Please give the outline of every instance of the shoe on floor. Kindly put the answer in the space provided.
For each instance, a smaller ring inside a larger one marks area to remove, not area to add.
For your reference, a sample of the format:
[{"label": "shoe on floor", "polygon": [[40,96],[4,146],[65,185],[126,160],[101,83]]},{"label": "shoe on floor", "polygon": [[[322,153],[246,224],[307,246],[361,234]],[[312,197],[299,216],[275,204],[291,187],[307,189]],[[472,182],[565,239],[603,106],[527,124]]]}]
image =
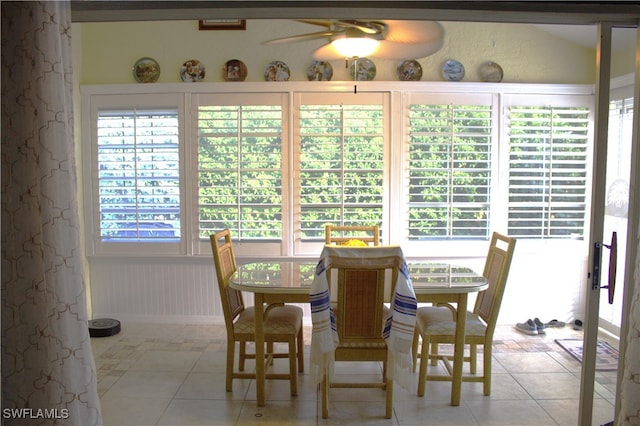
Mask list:
[{"label": "shoe on floor", "polygon": [[522,332],[529,335],[538,335],[538,330],[534,322],[530,319],[529,319],[524,323],[517,323],[515,327],[518,331]]},{"label": "shoe on floor", "polygon": [[542,323],[540,319],[536,317],[533,321],[536,327],[538,334],[546,334],[545,330],[546,326],[544,323]]},{"label": "shoe on floor", "polygon": [[558,319],[554,319],[546,323],[546,326],[549,327],[565,327],[566,324],[563,322],[556,320]]},{"label": "shoe on floor", "polygon": [[576,319],[573,324],[573,329],[577,331],[578,331],[582,330],[583,326],[582,320]]}]

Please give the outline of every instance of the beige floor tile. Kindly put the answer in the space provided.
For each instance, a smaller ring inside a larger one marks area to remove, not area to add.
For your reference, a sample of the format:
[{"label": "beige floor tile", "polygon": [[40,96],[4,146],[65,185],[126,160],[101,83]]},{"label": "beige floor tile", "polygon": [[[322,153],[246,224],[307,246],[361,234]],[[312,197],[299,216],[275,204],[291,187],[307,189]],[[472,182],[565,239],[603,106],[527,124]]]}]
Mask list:
[{"label": "beige floor tile", "polygon": [[316,401],[299,401],[294,399],[279,401],[271,401],[264,407],[257,407],[255,402],[246,402],[243,406],[238,421],[237,425],[272,425],[276,426],[299,425],[303,426],[308,425],[318,425],[316,406]]},{"label": "beige floor tile", "polygon": [[[561,426],[574,426],[578,424],[579,416],[579,400],[575,399],[569,400],[540,400],[539,403],[552,418]],[[593,404],[592,421],[592,425],[597,426],[605,424],[613,420],[614,412],[614,405],[603,399],[594,399]]]},{"label": "beige floor tile", "polygon": [[451,406],[449,401],[434,401],[428,398],[418,398],[412,400],[398,401],[394,401],[394,409],[400,425],[414,426],[417,425],[457,426],[478,425],[470,410],[465,403],[455,407]]},{"label": "beige floor tile", "polygon": [[149,397],[111,394],[100,397],[103,422],[104,426],[144,426],[153,425],[159,420],[168,404],[171,402],[171,397]]},{"label": "beige floor tile", "polygon": [[[305,372],[298,375],[298,396],[291,398],[288,381],[268,380],[266,386],[267,403],[265,407],[256,407],[255,380],[234,380],[232,393],[225,391],[226,345],[224,325],[123,324],[123,331],[115,336],[91,339],[98,372],[98,385],[105,425],[129,426],[166,425],[182,426],[204,424],[245,425],[255,424],[266,425],[306,424],[313,425],[399,425],[506,425],[533,424],[537,426],[551,424],[572,425],[577,423],[581,364],[555,343],[554,338],[572,338],[581,334],[568,328],[551,330],[544,336],[526,336],[510,327],[498,327],[493,352],[492,393],[484,397],[481,383],[463,383],[461,404],[457,408],[450,405],[451,383],[428,381],[424,397],[417,397],[417,374],[415,386],[410,389],[394,386],[394,418],[384,419],[385,392],[380,389],[330,389],[330,419],[321,419],[318,389],[312,386],[309,371],[309,347],[311,328],[305,327]],[[610,421],[617,377],[617,372],[596,372],[594,426]],[[336,363],[336,375],[351,380],[381,380],[381,363],[341,363]],[[288,365],[285,360],[277,360],[271,371],[288,372]],[[440,363],[437,367],[428,366],[429,371],[443,373],[443,367]],[[254,371],[255,361],[247,361],[246,371]],[[481,372],[482,353],[478,361]]]},{"label": "beige floor tile", "polygon": [[189,351],[175,351],[151,350],[146,352],[137,359],[130,369],[132,371],[172,371],[189,372],[201,356],[201,352]]},{"label": "beige floor tile", "polygon": [[139,396],[143,396],[149,398],[170,398],[174,397],[186,378],[187,373],[183,372],[179,372],[163,371],[159,372],[153,371],[129,371],[122,375],[118,381],[112,385],[110,389],[104,394],[107,396],[113,395],[134,397]]},{"label": "beige floor tile", "polygon": [[197,399],[174,399],[168,406],[157,424],[160,426],[168,426],[187,425],[191,426],[208,425],[217,425],[224,426],[236,424],[238,420],[243,404],[241,401],[232,401]]},{"label": "beige floor tile", "polygon": [[554,421],[536,401],[530,400],[502,400],[498,401],[494,400],[480,400],[476,401],[467,401],[466,403],[470,409],[474,417],[480,425],[502,425],[509,426],[532,425],[538,426],[543,425],[553,425]]}]

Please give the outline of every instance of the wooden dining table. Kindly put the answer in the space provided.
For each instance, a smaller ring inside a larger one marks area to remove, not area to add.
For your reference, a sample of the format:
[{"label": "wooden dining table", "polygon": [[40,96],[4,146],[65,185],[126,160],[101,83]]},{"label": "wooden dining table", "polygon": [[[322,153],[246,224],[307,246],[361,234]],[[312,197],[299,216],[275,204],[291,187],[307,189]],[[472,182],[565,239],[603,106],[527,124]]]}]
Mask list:
[{"label": "wooden dining table", "polygon": [[[451,405],[456,406],[460,404],[468,295],[486,289],[488,285],[486,279],[480,274],[468,267],[442,263],[408,263],[411,281],[418,303],[456,303],[456,329],[452,378]],[[263,318],[265,304],[280,303],[309,303],[309,288],[313,280],[316,264],[308,262],[284,261],[252,262],[240,266],[230,279],[230,287],[254,294],[256,360],[264,359],[265,355]],[[265,406],[265,363],[256,361],[256,397],[258,406]]]}]

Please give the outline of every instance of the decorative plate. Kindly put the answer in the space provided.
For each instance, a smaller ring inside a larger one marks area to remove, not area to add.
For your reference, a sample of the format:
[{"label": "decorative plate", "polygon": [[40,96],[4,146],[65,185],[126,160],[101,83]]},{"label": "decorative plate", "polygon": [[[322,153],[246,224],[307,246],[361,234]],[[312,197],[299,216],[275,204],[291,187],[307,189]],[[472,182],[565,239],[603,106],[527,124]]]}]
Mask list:
[{"label": "decorative plate", "polygon": [[405,60],[398,65],[397,70],[397,76],[400,81],[417,81],[421,80],[422,76],[422,68],[419,62],[415,60]]},{"label": "decorative plate", "polygon": [[160,67],[157,61],[152,58],[148,57],[143,57],[136,62],[133,67],[133,75],[135,80],[140,83],[149,83],[156,82],[160,75]]},{"label": "decorative plate", "polygon": [[479,71],[482,80],[486,82],[498,82],[502,81],[503,77],[503,71],[500,65],[494,62],[488,61],[490,62],[486,62],[480,66]]},{"label": "decorative plate", "polygon": [[288,81],[290,77],[290,71],[288,66],[284,62],[280,61],[274,61],[269,63],[265,69],[264,73],[264,77],[265,81]]},{"label": "decorative plate", "polygon": [[459,62],[455,60],[449,60],[444,63],[442,70],[442,73],[445,80],[452,81],[459,81],[463,79],[465,74],[465,70],[463,65]]},{"label": "decorative plate", "polygon": [[200,61],[193,59],[187,61],[181,66],[180,76],[183,82],[198,82],[203,80],[205,76],[205,67]]},{"label": "decorative plate", "polygon": [[233,59],[226,62],[223,71],[223,77],[225,81],[244,81],[247,76],[247,67],[241,60]]},{"label": "decorative plate", "polygon": [[313,60],[307,68],[306,73],[309,81],[330,81],[333,75],[333,70],[332,66],[329,62],[321,61],[317,61]]},{"label": "decorative plate", "polygon": [[[354,80],[361,81],[369,81],[374,79],[377,71],[376,67],[373,61],[372,61],[367,58],[362,58],[351,61],[350,68],[350,75]],[[357,76],[355,70],[357,65]]]}]

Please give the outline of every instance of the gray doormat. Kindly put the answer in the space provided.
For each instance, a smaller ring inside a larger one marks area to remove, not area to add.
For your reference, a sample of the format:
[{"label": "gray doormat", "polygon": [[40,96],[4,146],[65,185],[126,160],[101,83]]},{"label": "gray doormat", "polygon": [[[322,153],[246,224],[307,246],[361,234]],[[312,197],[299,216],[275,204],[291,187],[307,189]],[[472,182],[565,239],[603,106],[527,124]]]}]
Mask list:
[{"label": "gray doormat", "polygon": [[[597,343],[596,366],[596,370],[601,371],[608,371],[617,370],[618,364],[619,353],[617,349],[613,348],[610,344],[605,341],[598,339]],[[556,339],[555,342],[557,343],[579,361],[582,362],[583,352],[583,339]]]}]

